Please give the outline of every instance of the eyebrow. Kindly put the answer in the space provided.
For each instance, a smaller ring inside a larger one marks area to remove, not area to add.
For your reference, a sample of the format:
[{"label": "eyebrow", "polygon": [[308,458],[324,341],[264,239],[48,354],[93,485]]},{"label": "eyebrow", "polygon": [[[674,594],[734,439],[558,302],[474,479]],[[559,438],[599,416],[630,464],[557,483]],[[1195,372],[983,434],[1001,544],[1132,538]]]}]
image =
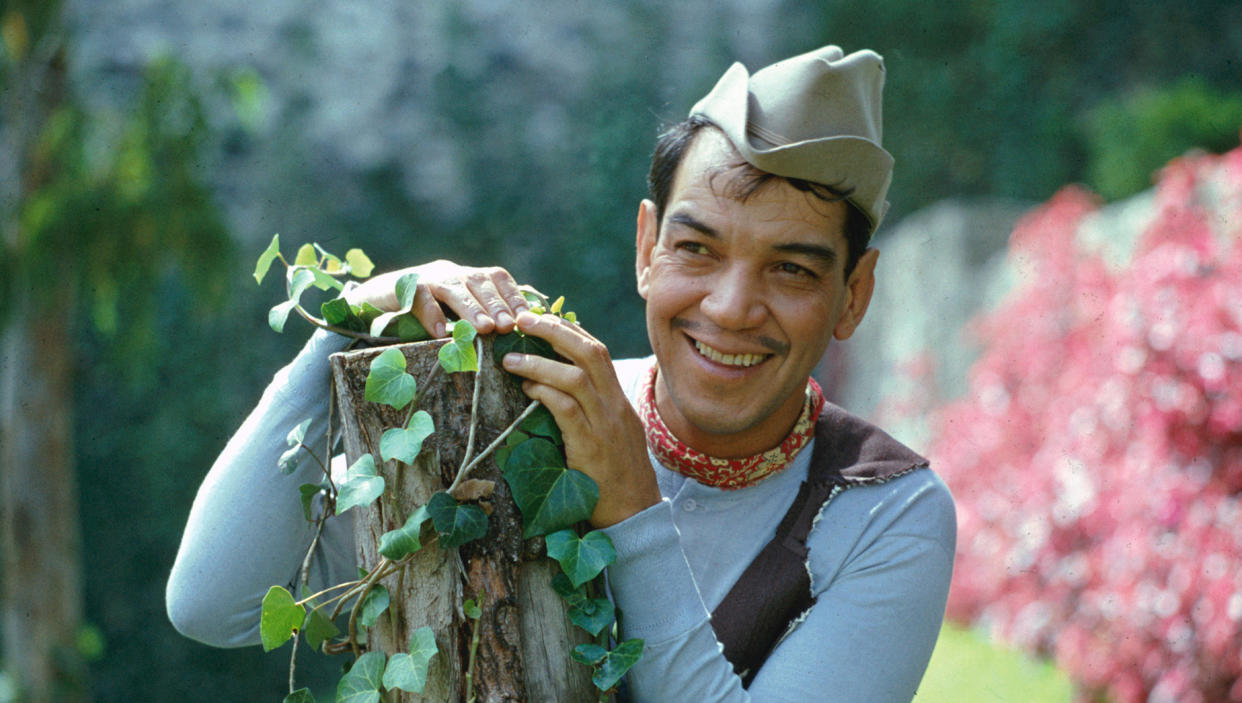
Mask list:
[{"label": "eyebrow", "polygon": [[[827,268],[832,268],[838,260],[837,252],[831,247],[800,242],[790,242],[775,245],[773,249],[784,253],[804,255],[819,261]],[[713,239],[720,239],[720,233],[714,228],[685,213],[675,213],[668,217],[669,223],[681,225],[697,231],[706,236]]]}]

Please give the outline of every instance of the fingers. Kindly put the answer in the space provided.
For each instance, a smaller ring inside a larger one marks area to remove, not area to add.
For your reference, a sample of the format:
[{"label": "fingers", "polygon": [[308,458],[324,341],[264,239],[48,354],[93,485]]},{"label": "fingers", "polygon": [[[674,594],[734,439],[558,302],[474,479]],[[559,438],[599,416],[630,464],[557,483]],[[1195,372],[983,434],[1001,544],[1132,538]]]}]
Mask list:
[{"label": "fingers", "polygon": [[[551,315],[537,316],[530,312],[517,316],[517,326],[522,332],[545,339],[562,356],[571,363],[564,363],[535,355],[507,354],[502,363],[506,369],[535,383],[556,390],[565,396],[564,400],[550,397],[546,399],[550,410],[557,416],[557,404],[564,404],[564,412],[569,412],[568,401],[579,405],[579,411],[591,416],[608,404],[623,400],[607,348],[575,324]],[[542,400],[546,398],[536,396],[528,391],[529,396]]]},{"label": "fingers", "polygon": [[445,304],[461,318],[470,321],[480,333],[508,333],[514,329],[515,318],[528,307],[511,275],[503,268],[493,267],[480,269],[463,269],[461,275],[442,281],[428,283],[427,287],[434,299]]}]

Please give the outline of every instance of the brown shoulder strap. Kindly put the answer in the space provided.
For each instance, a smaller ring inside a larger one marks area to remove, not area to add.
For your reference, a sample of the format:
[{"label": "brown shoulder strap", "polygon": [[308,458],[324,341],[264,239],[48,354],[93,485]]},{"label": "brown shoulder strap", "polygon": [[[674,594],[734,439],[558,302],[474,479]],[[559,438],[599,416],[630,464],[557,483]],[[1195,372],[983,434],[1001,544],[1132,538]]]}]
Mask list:
[{"label": "brown shoulder strap", "polygon": [[777,643],[790,626],[815,603],[806,565],[809,553],[806,543],[816,517],[836,489],[885,480],[899,473],[926,464],[926,460],[875,427],[830,404],[826,404],[815,429],[816,437],[807,477],[770,541],[751,563],[712,614],[712,626],[728,660],[747,687]]}]

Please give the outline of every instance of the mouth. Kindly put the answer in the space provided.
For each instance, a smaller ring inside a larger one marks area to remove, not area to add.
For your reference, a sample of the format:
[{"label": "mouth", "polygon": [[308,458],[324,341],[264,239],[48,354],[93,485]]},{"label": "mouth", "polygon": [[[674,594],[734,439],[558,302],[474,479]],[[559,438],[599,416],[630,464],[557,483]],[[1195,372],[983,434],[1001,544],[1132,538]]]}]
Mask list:
[{"label": "mouth", "polygon": [[748,368],[761,363],[769,358],[772,354],[753,354],[749,353],[733,354],[726,354],[717,350],[698,340],[691,338],[694,346],[700,355],[709,360],[722,365],[738,368]]}]

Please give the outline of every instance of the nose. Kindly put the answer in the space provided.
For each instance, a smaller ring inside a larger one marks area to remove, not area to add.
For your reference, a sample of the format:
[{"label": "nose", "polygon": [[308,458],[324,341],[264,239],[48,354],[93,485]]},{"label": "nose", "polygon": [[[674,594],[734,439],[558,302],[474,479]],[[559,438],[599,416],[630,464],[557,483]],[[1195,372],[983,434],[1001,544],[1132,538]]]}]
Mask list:
[{"label": "nose", "polygon": [[746,271],[737,268],[729,270],[712,282],[712,288],[700,303],[701,310],[707,319],[723,329],[739,330],[756,328],[761,325],[767,313],[766,307],[763,297],[762,284]]}]

